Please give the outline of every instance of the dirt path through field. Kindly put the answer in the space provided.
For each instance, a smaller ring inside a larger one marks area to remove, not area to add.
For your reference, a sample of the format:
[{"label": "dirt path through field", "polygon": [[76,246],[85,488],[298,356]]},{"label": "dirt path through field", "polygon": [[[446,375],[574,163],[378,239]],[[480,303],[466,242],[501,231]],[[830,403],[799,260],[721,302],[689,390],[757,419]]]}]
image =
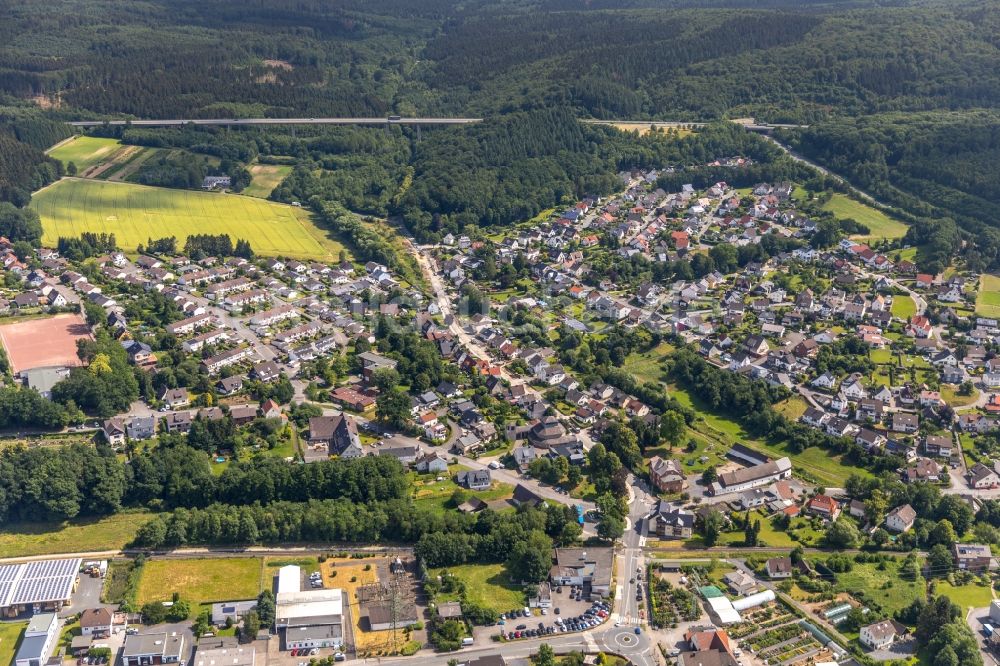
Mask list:
[{"label": "dirt path through field", "polygon": [[108,177],[107,181],[122,182],[138,170],[144,162],[148,160],[157,150],[152,148],[146,148],[144,152],[132,159],[118,171]]}]

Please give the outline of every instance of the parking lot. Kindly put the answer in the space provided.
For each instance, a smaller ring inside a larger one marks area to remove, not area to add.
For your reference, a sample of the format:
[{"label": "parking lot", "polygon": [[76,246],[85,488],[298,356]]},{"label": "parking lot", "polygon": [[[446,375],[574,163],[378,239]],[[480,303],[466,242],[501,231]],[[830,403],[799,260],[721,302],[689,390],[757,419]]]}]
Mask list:
[{"label": "parking lot", "polygon": [[[601,625],[609,620],[611,605],[609,601],[600,601],[590,602],[578,595],[579,589],[571,586],[553,587],[551,595],[551,608],[513,609],[501,619],[499,627],[500,631],[506,639],[510,640],[586,630]],[[525,616],[525,610],[531,613]]]}]

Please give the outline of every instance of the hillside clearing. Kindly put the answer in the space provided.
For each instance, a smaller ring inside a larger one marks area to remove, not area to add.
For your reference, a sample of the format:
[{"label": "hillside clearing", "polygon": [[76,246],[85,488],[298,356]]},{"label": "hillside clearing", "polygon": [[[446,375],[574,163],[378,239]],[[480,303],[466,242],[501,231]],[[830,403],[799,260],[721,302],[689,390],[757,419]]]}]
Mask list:
[{"label": "hillside clearing", "polygon": [[258,164],[250,167],[249,170],[252,176],[251,184],[244,189],[242,193],[245,195],[263,198],[267,198],[271,193],[292,171],[292,167],[288,165],[266,165]]},{"label": "hillside clearing", "polygon": [[901,238],[905,235],[908,228],[904,223],[890,217],[879,210],[838,193],[834,193],[827,203],[823,205],[823,209],[832,213],[839,219],[852,219],[868,227],[870,233],[851,237],[857,240],[891,239]]},{"label": "hillside clearing", "polygon": [[65,167],[72,161],[80,173],[92,166],[107,159],[121,147],[121,143],[116,139],[85,136],[81,135],[58,145],[48,151],[49,156],[62,162]]}]

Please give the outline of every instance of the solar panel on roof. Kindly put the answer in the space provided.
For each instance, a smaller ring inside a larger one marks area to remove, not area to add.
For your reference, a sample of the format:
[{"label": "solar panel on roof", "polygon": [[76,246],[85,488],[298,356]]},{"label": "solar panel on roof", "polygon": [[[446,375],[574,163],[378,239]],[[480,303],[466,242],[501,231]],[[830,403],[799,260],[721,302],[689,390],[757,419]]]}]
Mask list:
[{"label": "solar panel on roof", "polygon": [[70,597],[80,566],[80,558],[56,560],[42,560],[21,564],[0,567],[0,607],[15,605],[30,605],[64,600]]}]

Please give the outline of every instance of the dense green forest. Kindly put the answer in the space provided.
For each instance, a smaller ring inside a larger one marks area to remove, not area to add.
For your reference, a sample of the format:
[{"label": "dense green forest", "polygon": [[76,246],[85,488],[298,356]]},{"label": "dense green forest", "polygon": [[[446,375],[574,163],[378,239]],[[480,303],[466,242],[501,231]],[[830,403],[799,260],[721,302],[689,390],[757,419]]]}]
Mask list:
[{"label": "dense green forest", "polygon": [[698,119],[754,115],[776,121],[814,121],[833,113],[870,113],[897,110],[962,109],[995,105],[1000,99],[1000,56],[997,52],[1000,18],[986,0],[871,2],[714,1],[707,4],[674,0],[615,2],[489,0],[373,1],[272,0],[268,2],[161,0],[124,4],[110,0],[62,0],[45,5],[2,1],[0,92],[20,98],[39,97],[58,107],[98,113],[182,117],[364,115],[427,113],[493,114],[543,104],[569,106],[576,114],[603,117],[641,116]]}]

